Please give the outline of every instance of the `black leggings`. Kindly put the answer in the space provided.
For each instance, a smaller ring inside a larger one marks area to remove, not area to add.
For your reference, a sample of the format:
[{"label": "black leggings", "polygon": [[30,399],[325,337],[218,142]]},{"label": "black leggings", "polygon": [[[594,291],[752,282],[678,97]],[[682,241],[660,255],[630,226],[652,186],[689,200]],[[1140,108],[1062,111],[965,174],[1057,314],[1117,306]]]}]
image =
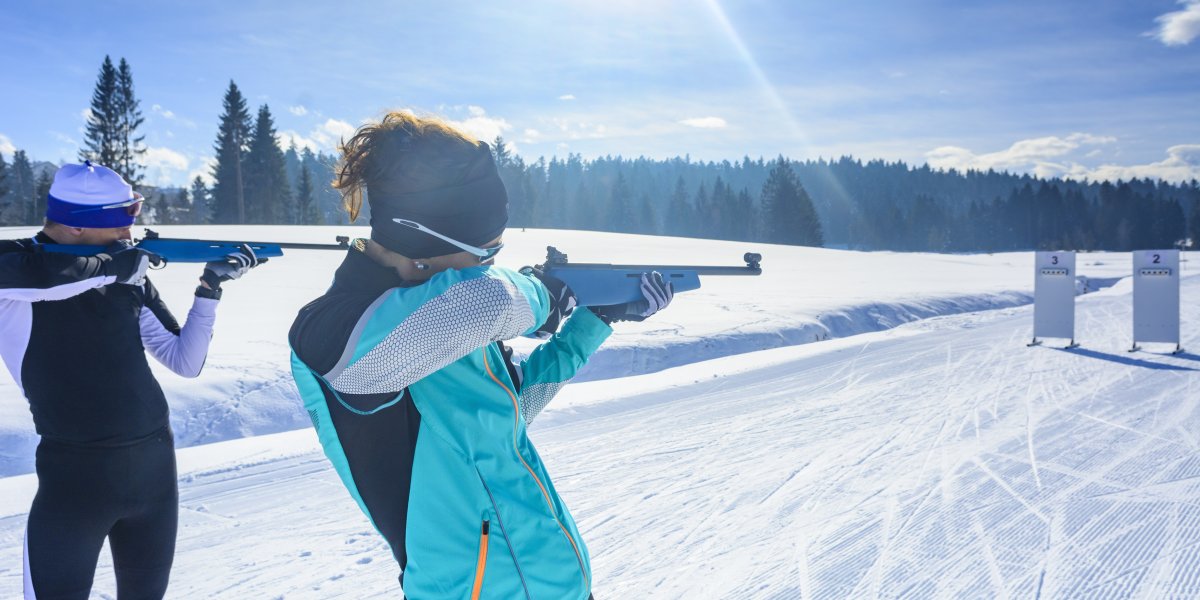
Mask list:
[{"label": "black leggings", "polygon": [[25,583],[27,598],[31,589],[37,599],[88,599],[97,562],[105,537],[110,541],[119,600],[161,599],[166,590],[174,552],[178,512],[178,498],[173,440],[170,430],[166,428],[144,440],[123,447],[99,447],[67,445],[43,439],[37,448],[36,463],[39,485],[29,513],[26,537]]}]

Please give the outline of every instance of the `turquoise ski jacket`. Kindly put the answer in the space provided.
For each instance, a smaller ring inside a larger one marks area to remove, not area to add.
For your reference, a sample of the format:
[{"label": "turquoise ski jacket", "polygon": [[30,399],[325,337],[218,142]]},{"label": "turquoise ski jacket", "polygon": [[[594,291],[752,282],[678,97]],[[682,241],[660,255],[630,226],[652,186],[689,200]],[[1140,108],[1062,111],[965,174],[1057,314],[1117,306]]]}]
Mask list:
[{"label": "turquoise ski jacket", "polygon": [[363,255],[361,242],[349,251],[328,292],[302,309],[290,333],[293,376],[326,455],[355,501],[388,542],[402,570],[401,581],[405,596],[412,600],[455,598],[586,600],[591,592],[591,571],[588,551],[525,428],[609,335],[612,329],[587,309],[576,310],[556,335],[518,362],[501,341],[533,333],[548,317],[548,291],[535,277],[493,266],[445,271],[415,286]]}]

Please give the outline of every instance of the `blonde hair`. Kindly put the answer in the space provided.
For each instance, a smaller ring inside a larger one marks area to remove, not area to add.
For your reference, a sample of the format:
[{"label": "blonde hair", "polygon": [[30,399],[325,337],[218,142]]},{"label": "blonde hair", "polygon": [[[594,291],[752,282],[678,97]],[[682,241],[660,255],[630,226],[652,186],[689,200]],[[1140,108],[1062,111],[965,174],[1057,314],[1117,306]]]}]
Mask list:
[{"label": "blonde hair", "polygon": [[479,152],[479,140],[435,116],[418,116],[408,111],[390,111],[377,123],[369,123],[360,127],[350,139],[342,142],[338,148],[342,154],[332,186],[342,192],[343,204],[352,222],[357,219],[362,207],[364,190],[379,194],[419,192],[461,182],[471,174],[466,172]]}]

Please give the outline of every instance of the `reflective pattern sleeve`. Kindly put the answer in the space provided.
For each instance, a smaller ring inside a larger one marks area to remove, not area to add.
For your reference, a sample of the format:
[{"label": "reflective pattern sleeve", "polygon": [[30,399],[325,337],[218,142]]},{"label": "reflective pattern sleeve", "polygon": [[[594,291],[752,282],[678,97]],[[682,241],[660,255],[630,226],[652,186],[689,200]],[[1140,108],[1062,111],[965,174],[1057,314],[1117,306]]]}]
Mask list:
[{"label": "reflective pattern sleeve", "polygon": [[531,423],[557,393],[578,371],[611,333],[612,329],[588,309],[582,308],[575,311],[563,326],[560,332],[545,343],[538,346],[519,366],[521,377],[521,402],[522,414],[527,424]]},{"label": "reflective pattern sleeve", "polygon": [[337,392],[349,394],[374,394],[396,392],[490,343],[532,333],[547,318],[549,297],[545,287],[534,277],[498,267],[481,267],[469,269],[444,271],[420,286],[392,290],[379,299],[363,316],[347,344],[345,354],[326,378]]}]

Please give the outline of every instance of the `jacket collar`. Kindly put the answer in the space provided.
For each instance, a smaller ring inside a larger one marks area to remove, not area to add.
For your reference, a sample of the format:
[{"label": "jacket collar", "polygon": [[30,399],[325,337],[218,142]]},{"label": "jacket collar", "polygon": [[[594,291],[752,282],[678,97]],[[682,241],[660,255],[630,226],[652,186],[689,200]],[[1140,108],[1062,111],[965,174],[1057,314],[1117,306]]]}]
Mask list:
[{"label": "jacket collar", "polygon": [[349,293],[357,293],[380,294],[389,289],[400,287],[409,287],[418,283],[404,280],[394,269],[379,264],[365,254],[363,240],[355,240],[342,263],[336,271],[331,291]]}]

